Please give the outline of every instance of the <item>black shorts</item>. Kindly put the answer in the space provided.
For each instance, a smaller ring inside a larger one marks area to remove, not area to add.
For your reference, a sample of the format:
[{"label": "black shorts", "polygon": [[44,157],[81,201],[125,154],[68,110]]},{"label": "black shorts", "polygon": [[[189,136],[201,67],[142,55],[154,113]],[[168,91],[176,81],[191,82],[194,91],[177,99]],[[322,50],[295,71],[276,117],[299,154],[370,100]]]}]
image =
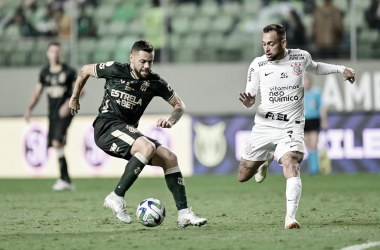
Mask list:
[{"label": "black shorts", "polygon": [[62,145],[66,145],[67,130],[72,120],[73,117],[70,113],[68,116],[64,118],[52,119],[49,118],[49,123],[48,142],[48,147],[52,147],[52,140],[55,140],[59,141]]},{"label": "black shorts", "polygon": [[320,129],[320,119],[318,118],[314,119],[309,119],[305,120],[304,132],[313,131],[319,131]]},{"label": "black shorts", "polygon": [[161,145],[158,141],[146,136],[145,136],[132,125],[118,119],[113,119],[101,117],[97,117],[93,123],[94,131],[94,137],[96,145],[106,153],[112,156],[129,160],[132,156],[130,152],[133,144],[136,139],[142,136],[146,137],[150,141],[154,143],[157,149]]}]

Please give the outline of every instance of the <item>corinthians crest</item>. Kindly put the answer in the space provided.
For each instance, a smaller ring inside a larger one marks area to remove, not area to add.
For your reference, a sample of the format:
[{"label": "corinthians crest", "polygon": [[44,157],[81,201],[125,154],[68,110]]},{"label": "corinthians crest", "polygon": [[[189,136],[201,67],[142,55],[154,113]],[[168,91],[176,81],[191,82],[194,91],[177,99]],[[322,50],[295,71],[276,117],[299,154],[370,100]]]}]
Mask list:
[{"label": "corinthians crest", "polygon": [[293,74],[298,76],[302,74],[302,71],[300,67],[301,65],[301,63],[297,64],[296,62],[295,65],[291,65],[292,68],[293,66],[293,70],[292,72]]},{"label": "corinthians crest", "polygon": [[214,167],[221,163],[225,156],[227,151],[227,143],[225,138],[224,133],[226,126],[224,122],[220,122],[214,125],[210,126],[198,122],[194,124],[195,137],[194,140],[194,153],[197,160],[203,165],[207,167]]}]

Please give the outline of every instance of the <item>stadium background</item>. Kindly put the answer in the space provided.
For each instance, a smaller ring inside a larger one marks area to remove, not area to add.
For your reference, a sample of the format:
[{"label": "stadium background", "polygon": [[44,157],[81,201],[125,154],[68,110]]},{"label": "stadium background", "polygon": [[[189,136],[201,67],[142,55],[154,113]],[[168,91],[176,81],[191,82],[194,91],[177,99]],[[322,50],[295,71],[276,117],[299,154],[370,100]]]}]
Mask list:
[{"label": "stadium background", "polygon": [[[288,48],[303,48],[309,50],[314,60],[348,66],[355,69],[357,81],[351,86],[338,75],[320,76],[313,77],[314,84],[322,89],[324,101],[329,111],[329,129],[320,135],[320,147],[328,144],[328,154],[332,161],[332,172],[380,172],[380,73],[378,66],[380,55],[379,19],[371,20],[371,11],[376,1],[364,0],[337,0],[333,1],[341,12],[339,43],[320,48],[316,37],[318,32],[313,25],[315,9],[324,1],[217,0],[179,1],[162,0],[158,7],[157,1],[143,0],[74,1],[18,0],[2,0],[0,4],[0,162],[0,178],[54,178],[58,176],[58,164],[53,150],[46,152],[47,108],[46,97],[42,98],[34,110],[31,124],[27,124],[22,117],[34,88],[40,68],[47,62],[45,54],[49,40],[59,40],[63,45],[66,61],[78,69],[85,64],[112,61],[126,62],[133,42],[139,39],[149,39],[158,51],[158,57],[153,69],[167,80],[186,104],[187,112],[178,124],[171,130],[157,129],[154,125],[158,117],[169,117],[171,106],[157,97],[148,108],[139,128],[144,133],[158,139],[178,154],[183,175],[220,174],[236,173],[240,153],[253,123],[254,111],[244,109],[237,99],[239,91],[245,90],[247,70],[250,62],[257,56],[262,55],[261,38],[263,27],[268,24],[285,22],[304,27],[306,36],[301,45],[296,43],[299,33],[293,36],[293,44],[289,44]],[[96,115],[103,92],[104,80],[90,79],[86,86],[86,93],[81,102],[81,110],[69,128],[66,152],[70,172],[73,178],[86,177],[118,177],[122,173],[125,162],[105,156],[94,144],[91,125]],[[146,167],[141,176],[161,176],[162,171],[154,167]],[[292,9],[300,18],[300,22],[292,23],[288,16]],[[282,172],[281,168],[275,164],[269,169],[273,172]],[[302,167],[303,173],[307,171],[306,160]],[[292,39],[289,31],[288,40]]]}]

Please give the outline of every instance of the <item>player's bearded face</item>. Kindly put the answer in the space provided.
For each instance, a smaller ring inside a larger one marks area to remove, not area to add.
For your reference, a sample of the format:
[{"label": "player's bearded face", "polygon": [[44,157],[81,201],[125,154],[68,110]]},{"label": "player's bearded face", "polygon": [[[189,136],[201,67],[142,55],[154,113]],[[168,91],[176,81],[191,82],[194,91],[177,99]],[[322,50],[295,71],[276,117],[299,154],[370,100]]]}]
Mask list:
[{"label": "player's bearded face", "polygon": [[148,78],[153,64],[154,56],[154,50],[153,52],[137,51],[139,52],[132,53],[130,56],[131,66],[139,78]]},{"label": "player's bearded face", "polygon": [[267,33],[263,33],[263,38],[262,40],[264,51],[269,62],[270,61],[278,60],[282,59],[285,54],[286,40],[279,37],[275,31],[271,31]]}]

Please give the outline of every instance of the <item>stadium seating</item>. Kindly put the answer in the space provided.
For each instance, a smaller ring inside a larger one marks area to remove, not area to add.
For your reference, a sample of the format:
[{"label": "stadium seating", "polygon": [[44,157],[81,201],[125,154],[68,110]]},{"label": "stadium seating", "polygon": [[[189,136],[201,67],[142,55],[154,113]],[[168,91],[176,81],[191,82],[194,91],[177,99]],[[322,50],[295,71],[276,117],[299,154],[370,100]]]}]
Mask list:
[{"label": "stadium seating", "polygon": [[[169,35],[171,57],[175,62],[208,61],[251,61],[260,50],[257,46],[255,51],[253,40],[265,24],[281,22],[285,16],[279,14],[262,17],[260,9],[264,7],[260,0],[226,1],[220,5],[214,0],[203,0],[201,4],[189,3],[176,3],[170,2],[166,12],[170,20],[171,31]],[[99,62],[111,60],[125,61],[133,41],[146,37],[146,29],[143,22],[143,16],[147,9],[151,7],[152,1],[148,0],[131,0],[127,3],[122,0],[98,1],[99,5],[86,7],[86,14],[92,18],[95,22],[97,38],[84,38],[79,40],[77,57],[80,64],[92,62]],[[45,51],[48,39],[39,39],[34,42],[26,42],[24,46],[20,46],[22,40],[18,26],[12,24],[5,28],[0,26],[0,41],[13,41],[18,46],[1,46],[0,51],[0,65],[39,65],[46,61]],[[364,13],[370,6],[370,0],[356,1],[356,25],[358,32],[358,50],[360,58],[372,58],[379,57],[380,52],[378,52],[379,36],[378,31],[370,30],[366,22]],[[308,37],[311,37],[313,17],[311,14],[303,14],[304,2],[297,0],[290,0],[285,3],[300,14],[302,22],[307,32]],[[348,47],[351,24],[350,6],[348,0],[334,0],[335,4],[344,12],[345,46]],[[51,0],[39,0],[34,11],[26,10],[25,14],[29,22],[34,25],[42,18],[45,12],[45,4]],[[13,14],[23,1],[21,0],[6,1],[3,7],[7,14],[8,21],[12,18]],[[268,6],[275,6],[284,1],[272,0]],[[316,0],[316,4],[322,4],[323,0]],[[68,45],[65,45],[65,53],[68,52]],[[13,56],[7,56],[11,51]],[[70,14],[66,6],[65,11]],[[65,60],[69,60],[68,53]]]}]

